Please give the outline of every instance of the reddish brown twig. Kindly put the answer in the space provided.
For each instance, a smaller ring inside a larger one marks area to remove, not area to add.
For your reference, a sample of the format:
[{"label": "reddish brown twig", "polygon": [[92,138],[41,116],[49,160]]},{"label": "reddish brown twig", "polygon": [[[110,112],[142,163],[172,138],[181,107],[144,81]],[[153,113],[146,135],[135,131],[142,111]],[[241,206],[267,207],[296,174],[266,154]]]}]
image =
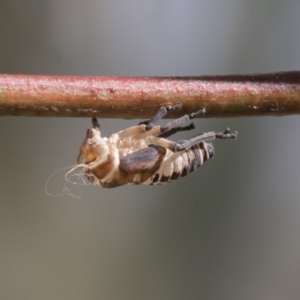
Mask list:
[{"label": "reddish brown twig", "polygon": [[188,77],[150,78],[86,77],[8,75],[0,75],[0,115],[31,116],[52,116],[89,117],[94,116],[106,118],[150,118],[159,106],[183,102],[183,110],[179,112],[173,112],[168,116],[173,117],[186,112],[191,112],[205,107],[207,112],[206,117],[250,116],[257,115],[284,115],[300,113],[300,71],[267,74],[249,75]]}]

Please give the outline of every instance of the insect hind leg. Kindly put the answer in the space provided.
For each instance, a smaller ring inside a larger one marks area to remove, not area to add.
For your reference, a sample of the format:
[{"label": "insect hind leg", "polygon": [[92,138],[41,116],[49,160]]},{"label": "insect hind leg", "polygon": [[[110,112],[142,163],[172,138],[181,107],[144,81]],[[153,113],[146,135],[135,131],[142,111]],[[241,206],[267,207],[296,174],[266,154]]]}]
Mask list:
[{"label": "insect hind leg", "polygon": [[229,128],[228,128],[222,133],[210,132],[201,134],[183,142],[174,142],[171,147],[171,150],[176,152],[185,150],[201,142],[207,142],[212,141],[215,139],[236,139],[238,135],[238,132],[234,131],[236,132],[231,133]]}]

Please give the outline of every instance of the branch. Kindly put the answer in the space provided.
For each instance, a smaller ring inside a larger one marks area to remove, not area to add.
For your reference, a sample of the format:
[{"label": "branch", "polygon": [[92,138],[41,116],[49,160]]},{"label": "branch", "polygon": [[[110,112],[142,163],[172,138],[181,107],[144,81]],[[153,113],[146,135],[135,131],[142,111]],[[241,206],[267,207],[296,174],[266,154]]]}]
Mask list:
[{"label": "branch", "polygon": [[150,118],[159,106],[183,102],[183,108],[181,112],[172,112],[169,117],[179,116],[186,112],[196,111],[205,107],[207,112],[206,117],[252,116],[265,115],[287,115],[300,113],[300,71],[267,74],[220,76],[180,77],[161,78],[157,77],[124,78],[114,77],[83,77],[49,76],[5,75],[0,75],[0,115],[30,116],[81,117],[89,117],[96,116],[102,118]]}]

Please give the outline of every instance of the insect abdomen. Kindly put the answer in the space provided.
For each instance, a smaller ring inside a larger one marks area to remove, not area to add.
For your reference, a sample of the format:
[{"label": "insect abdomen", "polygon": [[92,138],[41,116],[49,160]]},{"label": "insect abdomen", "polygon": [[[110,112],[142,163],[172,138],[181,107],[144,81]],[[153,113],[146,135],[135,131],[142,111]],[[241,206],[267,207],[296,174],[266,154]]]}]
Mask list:
[{"label": "insect abdomen", "polygon": [[194,171],[199,167],[206,161],[214,156],[214,148],[212,144],[204,142],[195,145],[185,151],[179,152],[174,152],[163,161],[158,171],[147,180],[146,184],[153,185],[163,184],[167,182],[173,181],[186,176],[190,173]]}]

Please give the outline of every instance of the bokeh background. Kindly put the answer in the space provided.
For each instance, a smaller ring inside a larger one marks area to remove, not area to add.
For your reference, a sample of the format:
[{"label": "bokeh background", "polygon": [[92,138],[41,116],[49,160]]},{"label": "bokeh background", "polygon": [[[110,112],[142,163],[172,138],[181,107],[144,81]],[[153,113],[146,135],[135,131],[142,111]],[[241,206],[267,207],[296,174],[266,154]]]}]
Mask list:
[{"label": "bokeh background", "polygon": [[[227,127],[239,131],[239,139],[235,141],[215,141],[216,156],[195,173],[175,183],[157,187],[129,186],[108,190],[86,185],[74,191],[81,199],[68,196],[52,197],[46,194],[44,187],[50,175],[61,168],[75,163],[80,144],[90,123],[88,118],[50,118],[0,117],[0,299],[46,300],[61,299],[173,299],[300,299],[300,159],[299,116],[210,119],[196,119],[197,131],[223,130]],[[295,70],[300,69],[300,2],[296,0],[261,0],[257,1],[237,0],[169,0],[164,1],[112,0],[32,0],[26,1],[0,0],[0,72],[14,74],[149,76],[240,74]],[[101,124],[103,135],[107,135],[136,123],[140,120],[120,120],[102,119]],[[51,192],[60,193],[64,183],[63,172],[55,175],[49,187]]]}]

